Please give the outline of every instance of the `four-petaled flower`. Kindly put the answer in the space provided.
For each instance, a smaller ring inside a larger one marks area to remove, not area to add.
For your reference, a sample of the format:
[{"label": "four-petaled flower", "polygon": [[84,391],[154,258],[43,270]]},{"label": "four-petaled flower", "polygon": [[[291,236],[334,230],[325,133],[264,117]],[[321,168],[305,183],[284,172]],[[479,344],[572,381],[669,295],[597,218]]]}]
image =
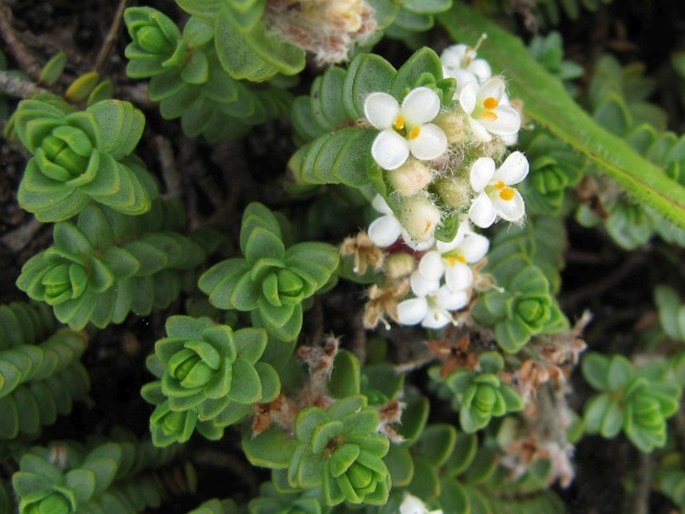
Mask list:
[{"label": "four-petaled flower", "polygon": [[403,325],[415,325],[419,323],[425,328],[438,329],[443,327],[449,323],[453,322],[453,317],[449,312],[459,310],[468,304],[470,296],[467,290],[453,291],[445,285],[422,296],[418,296],[417,291],[413,290],[417,297],[402,301],[397,307],[398,320]]},{"label": "four-petaled flower", "polygon": [[473,223],[482,228],[486,228],[492,225],[498,217],[510,222],[518,222],[522,220],[525,214],[525,207],[523,199],[518,191],[510,186],[522,181],[528,173],[529,163],[521,152],[517,151],[510,154],[500,167],[496,168],[495,161],[488,157],[483,157],[476,160],[472,166],[470,174],[470,180],[472,188],[478,195],[474,200],[469,210],[469,217]]},{"label": "four-petaled flower", "polygon": [[493,134],[507,139],[516,135],[521,125],[521,119],[519,113],[509,105],[505,90],[505,84],[502,78],[495,76],[479,86],[473,82],[465,84],[459,94],[459,103],[468,117],[469,124],[476,138],[483,142],[491,142]]},{"label": "four-petaled flower", "polygon": [[403,101],[401,106],[393,96],[382,92],[374,92],[367,96],[364,105],[364,113],[370,124],[381,131],[372,144],[371,152],[374,159],[381,168],[388,170],[396,169],[406,162],[410,153],[419,160],[430,160],[438,158],[446,151],[448,144],[446,136],[442,129],[430,122],[436,117],[440,110],[441,105],[439,96],[432,90],[426,87],[418,87],[409,92]]},{"label": "four-petaled flower", "polygon": [[476,58],[476,50],[464,44],[448,46],[441,54],[441,60],[443,67],[443,74],[447,77],[453,77],[457,82],[457,95],[467,83],[474,83],[477,85],[482,83],[489,79],[492,75],[491,67],[485,60]]},{"label": "four-petaled flower", "polygon": [[446,286],[454,292],[469,289],[473,282],[473,273],[469,265],[478,262],[487,254],[489,247],[489,239],[472,231],[467,222],[462,222],[454,239],[450,242],[437,241],[435,249],[428,252],[421,258],[417,270],[412,274],[411,279],[412,290],[419,295],[425,294],[429,291],[438,289],[440,280],[444,274]]}]

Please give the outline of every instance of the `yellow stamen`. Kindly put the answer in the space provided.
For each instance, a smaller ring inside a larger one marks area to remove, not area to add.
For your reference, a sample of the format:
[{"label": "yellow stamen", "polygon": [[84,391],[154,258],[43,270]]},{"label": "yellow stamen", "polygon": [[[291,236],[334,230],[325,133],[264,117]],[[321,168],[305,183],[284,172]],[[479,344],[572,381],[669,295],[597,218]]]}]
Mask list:
[{"label": "yellow stamen", "polygon": [[482,118],[488,118],[486,119],[496,120],[498,117],[496,113],[492,111],[488,110],[485,110],[481,115]]},{"label": "yellow stamen", "polygon": [[504,187],[499,193],[499,195],[502,200],[509,201],[513,199],[515,195],[515,191],[514,189],[509,187]]},{"label": "yellow stamen", "polygon": [[409,135],[409,139],[412,140],[416,139],[420,134],[421,130],[421,126],[420,125],[416,125],[411,131]]},{"label": "yellow stamen", "polygon": [[493,109],[497,107],[499,103],[497,99],[493,97],[487,97],[483,102],[483,104],[484,108],[489,110]]},{"label": "yellow stamen", "polygon": [[395,119],[393,123],[393,128],[397,130],[403,130],[405,127],[405,120],[403,116],[402,115],[398,115]]},{"label": "yellow stamen", "polygon": [[505,188],[505,183],[502,181],[497,181],[494,185],[495,188],[499,190]]},{"label": "yellow stamen", "polygon": [[460,253],[455,254],[457,255],[453,254],[444,256],[450,266],[454,266],[457,262],[464,264],[468,263],[467,262],[465,257]]}]

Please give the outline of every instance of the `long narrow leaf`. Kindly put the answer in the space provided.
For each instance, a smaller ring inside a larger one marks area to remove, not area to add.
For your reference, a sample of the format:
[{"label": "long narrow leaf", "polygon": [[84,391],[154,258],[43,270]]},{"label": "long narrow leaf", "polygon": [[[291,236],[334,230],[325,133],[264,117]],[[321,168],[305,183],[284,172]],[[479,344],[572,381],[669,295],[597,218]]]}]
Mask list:
[{"label": "long narrow leaf", "polygon": [[474,45],[483,33],[487,34],[487,39],[478,51],[481,56],[488,60],[495,70],[503,72],[508,79],[511,96],[522,100],[526,117],[545,127],[561,139],[588,156],[639,202],[650,206],[685,229],[685,187],[668,177],[661,168],[647,161],[622,140],[604,130],[568,96],[560,82],[545,71],[528,52],[520,40],[461,2],[457,2],[450,11],[439,15],[439,20],[457,42]]}]

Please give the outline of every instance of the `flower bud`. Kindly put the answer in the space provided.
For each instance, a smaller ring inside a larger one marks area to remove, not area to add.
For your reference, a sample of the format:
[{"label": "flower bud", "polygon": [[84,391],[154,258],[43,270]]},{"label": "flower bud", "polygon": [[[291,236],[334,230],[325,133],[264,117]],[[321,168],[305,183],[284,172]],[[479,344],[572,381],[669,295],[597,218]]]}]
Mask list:
[{"label": "flower bud", "polygon": [[417,265],[415,257],[409,254],[402,252],[393,253],[388,256],[385,261],[385,276],[392,280],[398,280],[408,276],[415,270]]},{"label": "flower bud", "polygon": [[466,141],[468,137],[468,131],[466,128],[466,120],[463,115],[451,113],[441,113],[433,122],[440,127],[444,131],[447,138],[448,144],[460,144]]},{"label": "flower bud", "polygon": [[471,189],[467,176],[461,177],[450,177],[444,178],[436,182],[435,187],[436,192],[442,201],[448,206],[452,208],[458,209],[467,207],[470,203],[471,197]]},{"label": "flower bud", "polygon": [[402,207],[399,219],[402,225],[412,239],[419,242],[426,241],[432,237],[436,228],[440,222],[440,211],[427,197],[421,196],[416,196],[407,200]]},{"label": "flower bud", "polygon": [[390,183],[399,194],[405,197],[413,196],[421,191],[430,184],[433,179],[433,174],[431,170],[420,161],[412,158],[397,169],[388,173],[388,178]]}]

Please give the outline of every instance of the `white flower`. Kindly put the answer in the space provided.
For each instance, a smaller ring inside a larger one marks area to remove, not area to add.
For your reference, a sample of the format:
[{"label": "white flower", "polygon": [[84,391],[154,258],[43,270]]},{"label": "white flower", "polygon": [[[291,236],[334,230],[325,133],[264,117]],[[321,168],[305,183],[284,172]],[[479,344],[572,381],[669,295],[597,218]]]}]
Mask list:
[{"label": "white flower", "polygon": [[501,77],[494,76],[480,86],[473,83],[465,84],[459,95],[459,102],[462,108],[467,115],[469,123],[477,139],[483,142],[488,142],[492,140],[492,135],[504,137],[516,135],[521,125],[521,119],[518,111],[509,105],[505,92],[505,84]]},{"label": "white flower", "polygon": [[367,96],[364,105],[364,112],[369,123],[381,131],[372,144],[371,152],[374,159],[382,169],[393,170],[404,164],[410,153],[419,160],[431,160],[440,157],[447,149],[447,139],[443,130],[430,122],[436,117],[440,109],[440,99],[434,91],[426,87],[418,87],[409,92],[400,106],[396,99],[387,93],[375,92]]},{"label": "white flower", "polygon": [[397,307],[398,321],[404,325],[414,325],[420,323],[423,327],[435,329],[441,328],[454,321],[450,313],[464,307],[468,304],[470,297],[468,291],[463,290],[455,292],[451,290],[446,286],[442,286],[436,290],[429,293],[424,296],[420,296],[400,302]]},{"label": "white flower", "polygon": [[467,83],[481,84],[492,76],[492,72],[489,64],[485,60],[476,58],[476,51],[472,48],[463,44],[448,46],[441,54],[441,59],[443,67],[443,74],[447,77],[451,77],[457,80],[457,95]]},{"label": "white flower", "polygon": [[405,495],[401,505],[399,509],[399,514],[442,514],[442,510],[428,511],[424,503],[419,498],[408,493],[405,493]]},{"label": "white flower", "polygon": [[455,237],[451,242],[437,242],[436,249],[428,252],[422,257],[417,268],[411,276],[411,282],[412,288],[416,294],[433,289],[437,289],[440,280],[444,275],[446,284],[450,290],[457,291],[469,289],[473,282],[473,273],[469,265],[478,262],[487,254],[489,247],[489,239],[470,230],[468,222],[462,222]]},{"label": "white flower", "polygon": [[518,191],[510,186],[520,182],[528,175],[529,164],[525,156],[521,152],[517,151],[510,154],[500,167],[496,169],[495,163],[491,158],[483,157],[476,160],[472,166],[470,174],[471,186],[478,195],[472,203],[468,213],[469,217],[474,224],[482,228],[486,228],[492,225],[498,217],[514,223],[521,221],[525,214],[525,207],[523,199]]},{"label": "white flower", "polygon": [[[369,227],[367,232],[369,237],[375,245],[381,248],[385,248],[391,246],[401,236],[406,244],[410,247],[415,250],[421,251],[431,247],[434,243],[434,239],[430,237],[423,241],[417,241],[412,238],[381,195],[376,195],[372,202],[372,207],[383,215],[372,222]],[[431,217],[431,222],[434,222]]]}]

